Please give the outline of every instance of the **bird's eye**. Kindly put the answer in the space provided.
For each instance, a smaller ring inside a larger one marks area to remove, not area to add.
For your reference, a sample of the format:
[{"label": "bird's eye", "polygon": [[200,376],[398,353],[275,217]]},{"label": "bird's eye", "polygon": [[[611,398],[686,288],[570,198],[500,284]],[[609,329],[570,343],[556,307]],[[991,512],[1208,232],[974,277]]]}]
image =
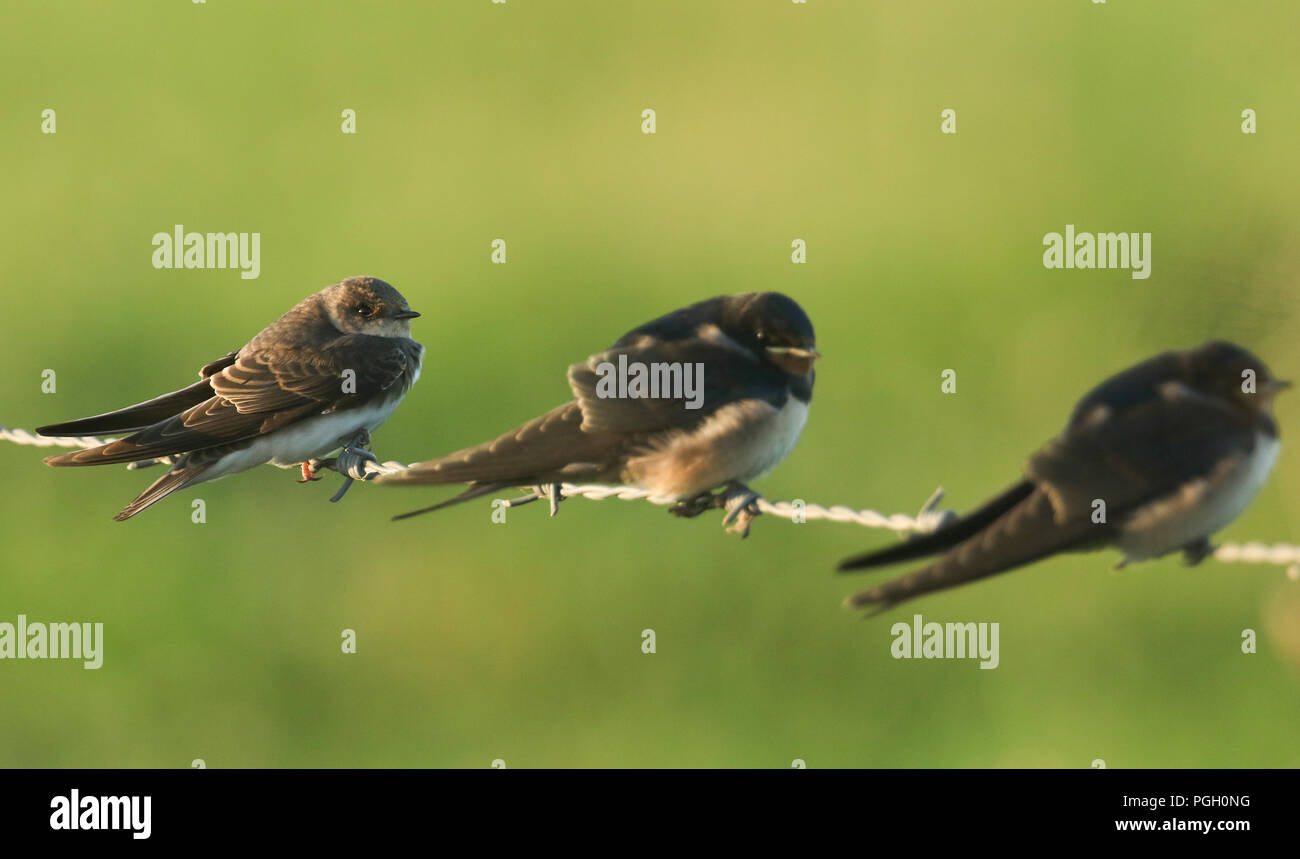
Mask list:
[{"label": "bird's eye", "polygon": [[756,338],[761,341],[767,339],[768,336],[766,332],[762,330],[756,331]]},{"label": "bird's eye", "polygon": [[366,317],[370,317],[374,315],[376,311],[375,306],[365,303],[361,303],[355,309],[357,314]]}]

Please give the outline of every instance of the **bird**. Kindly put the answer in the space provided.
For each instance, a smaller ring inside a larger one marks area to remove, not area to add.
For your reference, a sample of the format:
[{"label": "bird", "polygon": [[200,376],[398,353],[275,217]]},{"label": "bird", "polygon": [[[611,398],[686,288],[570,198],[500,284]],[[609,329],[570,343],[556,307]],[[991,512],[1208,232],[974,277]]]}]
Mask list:
[{"label": "bird", "polygon": [[1277,379],[1251,351],[1226,341],[1210,341],[1194,349],[1164,352],[1115,375],[1088,393],[1075,407],[1063,432],[1030,457],[1022,479],[976,510],[933,532],[840,562],[839,571],[861,570],[938,555],[929,565],[851,596],[845,605],[879,613],[907,600],[1021,567],[1059,552],[1117,548],[1124,553],[1120,566],[1181,550],[1190,566],[1214,553],[1209,538],[1239,515],[1262,487],[1280,451],[1278,428],[1272,413],[1274,397],[1291,383]]},{"label": "bird", "polygon": [[348,278],[307,297],[237,350],[202,367],[199,381],[179,390],[106,414],[40,427],[36,432],[47,437],[131,433],[125,437],[102,445],[47,458],[49,466],[87,466],[169,459],[172,467],[113,518],[123,522],[177,490],[269,463],[285,468],[302,466],[303,481],[314,479],[310,461],[357,439],[364,444],[371,433],[391,415],[420,374],[424,348],[411,337],[411,320],[419,316],[393,286],[377,278],[362,276]]},{"label": "bird", "polygon": [[[677,515],[698,515],[713,489],[726,486],[748,491],[744,484],[771,470],[793,450],[808,417],[817,359],[814,328],[804,310],[792,299],[775,291],[717,296],[674,311],[627,332],[608,349],[570,366],[566,374],[573,399],[490,441],[411,466],[384,483],[415,485],[469,484],[462,493],[446,501],[394,517],[399,519],[443,508],[509,487],[539,486],[569,481],[630,485],[678,500]],[[694,403],[685,387],[655,398],[629,384],[623,396],[614,386],[615,371],[630,376],[639,367],[656,374],[678,368],[685,383],[698,374]]]}]

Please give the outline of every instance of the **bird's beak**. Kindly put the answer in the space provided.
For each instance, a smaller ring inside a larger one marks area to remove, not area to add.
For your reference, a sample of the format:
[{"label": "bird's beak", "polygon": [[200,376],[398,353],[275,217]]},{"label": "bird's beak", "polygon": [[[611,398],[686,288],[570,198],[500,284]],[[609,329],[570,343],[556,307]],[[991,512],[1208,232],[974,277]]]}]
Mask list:
[{"label": "bird's beak", "polygon": [[1288,380],[1270,379],[1263,387],[1265,393],[1273,395],[1293,387],[1293,383]]},{"label": "bird's beak", "polygon": [[790,358],[811,361],[818,359],[823,356],[815,348],[809,347],[793,347],[769,346],[765,348],[774,358],[787,356]]},{"label": "bird's beak", "polygon": [[811,371],[814,361],[821,357],[820,353],[814,348],[810,347],[777,346],[768,346],[764,348],[771,361],[779,367],[795,376],[802,376],[807,374]]},{"label": "bird's beak", "polygon": [[413,319],[421,316],[421,313],[411,310],[407,310],[394,315],[394,319]]}]

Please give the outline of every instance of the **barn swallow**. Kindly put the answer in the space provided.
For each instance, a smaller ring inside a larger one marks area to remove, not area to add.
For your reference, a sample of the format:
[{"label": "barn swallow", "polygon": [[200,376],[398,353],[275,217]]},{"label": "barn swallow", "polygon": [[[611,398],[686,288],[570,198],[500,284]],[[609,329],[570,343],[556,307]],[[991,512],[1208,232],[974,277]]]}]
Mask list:
[{"label": "barn swallow", "polygon": [[[817,357],[813,326],[799,304],[782,294],[767,292],[717,297],[682,308],[628,332],[607,350],[569,367],[567,377],[574,399],[491,441],[415,465],[384,482],[435,485],[469,483],[467,490],[449,500],[395,518],[406,518],[510,487],[577,481],[631,485],[683,501],[697,499],[723,485],[741,485],[772,469],[793,450],[807,418]],[[639,367],[665,381],[659,396],[614,387],[611,374]],[[668,381],[674,367],[686,381],[699,374],[695,401]]]},{"label": "barn swallow", "polygon": [[304,478],[312,477],[308,462],[378,428],[392,413],[420,374],[423,346],[410,338],[410,320],[419,316],[390,284],[372,277],[352,277],[306,298],[239,349],[201,368],[199,383],[117,411],[39,428],[40,435],[55,436],[130,433],[127,437],[103,445],[45,459],[51,466],[78,466],[126,463],[173,457],[171,468],[113,518],[126,520],[176,490],[268,463],[283,467],[302,466]]},{"label": "barn swallow", "polygon": [[1030,458],[1024,479],[970,514],[930,534],[841,562],[840,571],[859,570],[940,554],[930,565],[850,597],[846,605],[884,610],[912,598],[1017,568],[1059,552],[1115,547],[1125,553],[1120,566],[1182,550],[1189,565],[1198,563],[1214,551],[1208,539],[1239,515],[1262,486],[1279,452],[1278,429],[1272,414],[1273,397],[1291,384],[1274,378],[1258,357],[1238,346],[1220,340],[1183,352],[1166,352],[1122,372],[1098,386],[1078,403],[1063,433]]}]

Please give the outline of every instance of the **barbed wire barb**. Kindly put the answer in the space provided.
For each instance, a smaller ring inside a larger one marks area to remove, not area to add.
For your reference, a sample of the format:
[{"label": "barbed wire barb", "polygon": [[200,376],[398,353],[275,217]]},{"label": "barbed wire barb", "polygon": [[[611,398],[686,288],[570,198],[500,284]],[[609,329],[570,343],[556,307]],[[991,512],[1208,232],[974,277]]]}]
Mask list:
[{"label": "barbed wire barb", "polygon": [[[840,505],[825,507],[800,500],[771,502],[742,484],[733,484],[716,493],[687,501],[628,486],[559,483],[533,487],[530,494],[515,499],[501,499],[506,507],[515,507],[546,498],[552,517],[557,514],[560,501],[570,498],[640,500],[668,508],[677,515],[691,517],[710,509],[724,509],[723,524],[729,532],[747,536],[753,519],[764,513],[794,522],[823,521],[852,523],[871,528],[890,530],[902,535],[931,532],[958,518],[954,512],[937,508],[944,495],[941,487],[934,491],[915,516],[882,513]],[[408,470],[411,466],[397,461],[381,461],[367,448],[369,436],[360,436],[334,457],[311,461],[312,470],[331,469],[345,478],[342,486],[329,501],[338,502],[355,481],[384,485],[393,481],[392,476]],[[1210,557],[1224,563],[1266,564],[1285,567],[1288,578],[1300,581],[1300,546],[1252,541],[1243,544],[1227,543],[1218,546]],[[108,440],[92,436],[74,437],[47,437],[0,425],[0,441],[35,447],[84,448],[102,445]],[[132,470],[175,461],[170,456],[128,464]]]}]

